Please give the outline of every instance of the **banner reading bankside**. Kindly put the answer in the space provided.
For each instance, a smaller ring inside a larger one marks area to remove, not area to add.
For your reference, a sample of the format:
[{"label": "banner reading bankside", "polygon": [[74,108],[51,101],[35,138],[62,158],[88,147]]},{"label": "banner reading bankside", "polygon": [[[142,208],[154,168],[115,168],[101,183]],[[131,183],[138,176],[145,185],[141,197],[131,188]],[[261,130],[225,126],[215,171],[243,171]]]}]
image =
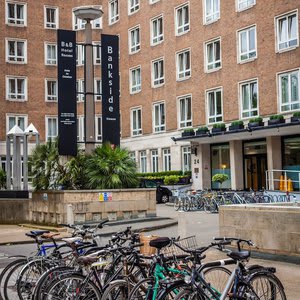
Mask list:
[{"label": "banner reading bankside", "polygon": [[119,84],[119,37],[114,35],[109,35],[101,34],[101,53],[102,75],[102,138],[103,142],[108,142],[116,146],[120,146],[120,123]]}]

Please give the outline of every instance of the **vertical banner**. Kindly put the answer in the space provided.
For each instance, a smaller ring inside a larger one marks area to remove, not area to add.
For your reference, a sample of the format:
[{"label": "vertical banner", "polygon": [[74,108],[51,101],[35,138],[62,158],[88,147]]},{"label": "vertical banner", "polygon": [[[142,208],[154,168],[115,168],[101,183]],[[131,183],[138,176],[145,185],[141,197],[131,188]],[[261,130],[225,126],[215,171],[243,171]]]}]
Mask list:
[{"label": "vertical banner", "polygon": [[58,132],[59,140],[58,146],[60,155],[66,155],[77,156],[77,115],[76,92],[76,32],[67,30],[57,30],[57,45],[58,67]]},{"label": "vertical banner", "polygon": [[113,35],[109,35],[101,34],[101,54],[102,76],[102,138],[103,142],[109,142],[114,145],[119,146],[120,144],[120,122],[119,83],[119,40],[118,36]]}]

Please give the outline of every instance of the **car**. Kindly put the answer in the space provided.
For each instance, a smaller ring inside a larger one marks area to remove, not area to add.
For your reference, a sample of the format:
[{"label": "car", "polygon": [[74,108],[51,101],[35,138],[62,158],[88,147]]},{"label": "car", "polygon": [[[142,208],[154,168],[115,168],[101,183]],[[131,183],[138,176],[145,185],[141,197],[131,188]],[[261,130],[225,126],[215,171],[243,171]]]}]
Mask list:
[{"label": "car", "polygon": [[164,186],[162,186],[160,181],[156,181],[151,179],[144,178],[140,178],[139,188],[156,188],[156,203],[167,203],[172,195],[172,193],[170,189]]}]

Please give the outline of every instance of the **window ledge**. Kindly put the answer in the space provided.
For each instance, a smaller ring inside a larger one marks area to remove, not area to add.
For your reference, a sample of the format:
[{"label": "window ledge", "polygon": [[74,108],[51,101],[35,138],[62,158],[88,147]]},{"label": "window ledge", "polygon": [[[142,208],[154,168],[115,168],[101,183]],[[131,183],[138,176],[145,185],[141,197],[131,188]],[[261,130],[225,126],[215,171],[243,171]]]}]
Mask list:
[{"label": "window ledge", "polygon": [[191,78],[191,76],[187,76],[189,77],[179,78],[177,78],[176,81],[179,82],[185,81]]},{"label": "window ledge", "polygon": [[6,98],[6,101],[15,102],[26,102],[29,100],[25,99],[12,99]]},{"label": "window ledge", "polygon": [[249,5],[249,6],[245,8],[239,9],[236,10],[237,13],[243,12],[249,9],[250,9],[256,5],[257,4],[253,4]]},{"label": "window ledge", "polygon": [[300,46],[298,45],[291,47],[280,50],[277,49],[276,53],[279,54],[294,50],[298,48]]},{"label": "window ledge", "polygon": [[20,24],[16,24],[6,23],[7,26],[16,27],[21,27],[19,28],[26,27],[27,27],[27,23],[26,25],[22,24],[24,25]]},{"label": "window ledge", "polygon": [[205,25],[210,25],[217,22],[220,18],[219,16],[218,18],[208,22],[204,22],[203,26],[204,25],[207,26]]},{"label": "window ledge", "polygon": [[27,64],[27,61],[23,62],[19,62],[6,60],[6,63],[10,64],[25,65]]},{"label": "window ledge", "polygon": [[137,91],[134,92],[130,91],[130,94],[133,95],[137,94],[141,92],[141,90]]},{"label": "window ledge", "polygon": [[111,26],[119,22],[119,18],[118,20],[111,22],[109,20],[109,24],[107,25]]},{"label": "window ledge", "polygon": [[255,61],[257,58],[256,56],[255,58],[247,59],[248,60],[239,61],[238,64],[243,64]]},{"label": "window ledge", "polygon": [[190,28],[189,30],[187,30],[183,32],[179,33],[177,31],[175,36],[178,37],[182,36],[190,32]]},{"label": "window ledge", "polygon": [[133,12],[128,12],[128,16],[131,16],[136,14],[140,9],[141,8],[138,9]]},{"label": "window ledge", "polygon": [[222,65],[221,67],[209,70],[207,69],[206,68],[205,73],[207,73],[207,74],[216,72],[222,69]]},{"label": "window ledge", "polygon": [[154,47],[163,43],[164,41],[164,39],[158,42],[154,43],[151,42],[150,46],[153,47]]},{"label": "window ledge", "polygon": [[163,84],[152,85],[153,90],[154,89],[162,87],[166,84],[165,83],[161,83]]},{"label": "window ledge", "polygon": [[133,55],[138,53],[142,50],[140,49],[137,50],[132,52],[129,52],[129,55]]}]

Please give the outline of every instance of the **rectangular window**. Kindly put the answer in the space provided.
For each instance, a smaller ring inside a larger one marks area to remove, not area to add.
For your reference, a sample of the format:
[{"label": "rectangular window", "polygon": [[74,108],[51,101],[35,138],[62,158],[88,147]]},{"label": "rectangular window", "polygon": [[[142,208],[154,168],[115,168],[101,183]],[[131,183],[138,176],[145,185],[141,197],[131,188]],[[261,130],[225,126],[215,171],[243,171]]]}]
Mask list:
[{"label": "rectangular window", "polygon": [[139,27],[135,27],[135,28],[129,30],[129,53],[131,54],[135,53],[140,50],[140,29]]},{"label": "rectangular window", "polygon": [[56,44],[45,44],[45,64],[48,65],[56,65],[57,63],[57,48]]},{"label": "rectangular window", "polygon": [[102,99],[102,83],[101,79],[95,79],[94,85],[95,101],[101,101]]},{"label": "rectangular window", "polygon": [[27,4],[23,3],[13,2],[6,2],[6,24],[11,25],[22,26],[26,26],[27,24]]},{"label": "rectangular window", "polygon": [[192,109],[191,96],[185,96],[179,98],[179,121],[180,119],[179,127],[182,128],[188,127],[192,126]]},{"label": "rectangular window", "polygon": [[141,151],[139,152],[140,156],[140,172],[143,173],[147,173],[147,156],[146,151]]},{"label": "rectangular window", "polygon": [[299,46],[298,16],[298,12],[292,12],[290,13],[276,18],[276,29],[277,51],[280,51],[292,49],[298,46]]},{"label": "rectangular window", "polygon": [[278,75],[278,85],[279,89],[278,93],[279,97],[280,109],[282,112],[300,109],[300,84],[299,86],[300,78],[300,69],[299,69],[297,70],[296,70],[284,73]]},{"label": "rectangular window", "polygon": [[253,26],[238,32],[239,40],[239,62],[244,62],[246,61],[255,59],[257,56],[256,35],[256,26]]},{"label": "rectangular window", "polygon": [[7,84],[6,85],[6,99],[9,100],[15,101],[18,100],[23,101],[27,100],[27,78],[21,77],[6,77]]},{"label": "rectangular window", "polygon": [[137,93],[141,91],[141,68],[139,67],[135,68],[130,70],[130,93],[132,94]]},{"label": "rectangular window", "polygon": [[84,133],[84,116],[77,116],[77,141],[80,142],[84,142],[85,138]]},{"label": "rectangular window", "polygon": [[56,138],[58,134],[58,122],[57,117],[47,117],[46,115],[46,141],[52,140]]},{"label": "rectangular window", "polygon": [[191,75],[191,67],[190,54],[190,50],[185,50],[176,54],[176,66],[177,80],[183,80],[188,79]]},{"label": "rectangular window", "polygon": [[85,53],[84,49],[85,51],[84,45],[78,44],[76,46],[76,64],[77,66],[81,66],[84,65],[85,57]]},{"label": "rectangular window", "polygon": [[138,11],[140,7],[140,0],[128,0],[128,13],[129,15],[134,13]]},{"label": "rectangular window", "polygon": [[92,29],[102,29],[102,18],[98,18],[94,20],[91,22]]},{"label": "rectangular window", "polygon": [[167,148],[163,149],[163,171],[171,171],[171,153],[170,148]]},{"label": "rectangular window", "polygon": [[95,126],[96,128],[95,127],[96,141],[98,142],[102,141],[102,116],[96,116],[95,122]]},{"label": "rectangular window", "polygon": [[246,118],[256,116],[258,115],[258,85],[257,80],[255,80],[246,82],[240,84],[240,94],[241,112],[241,116],[242,118]]},{"label": "rectangular window", "polygon": [[58,8],[54,7],[49,7],[45,6],[44,9],[45,16],[44,17],[45,25],[44,23],[45,28],[52,29],[56,29],[59,27],[58,24]]},{"label": "rectangular window", "polygon": [[135,162],[136,162],[136,155],[134,151],[133,152],[129,152],[129,155],[131,159]]},{"label": "rectangular window", "polygon": [[151,151],[151,172],[158,172],[158,150],[156,149],[152,150]]},{"label": "rectangular window", "polygon": [[163,28],[163,17],[161,16],[160,16],[153,18],[151,21],[151,44],[152,46],[158,44],[163,41],[164,37]]},{"label": "rectangular window", "polygon": [[74,11],[73,14],[73,30],[81,30],[85,29],[85,25],[86,21],[79,18],[75,16]]},{"label": "rectangular window", "polygon": [[183,172],[191,171],[191,147],[189,146],[185,146],[183,147],[182,148],[182,168]]},{"label": "rectangular window", "polygon": [[76,81],[77,98],[77,101],[80,102],[84,102],[85,90],[85,83],[83,79],[80,79]]},{"label": "rectangular window", "polygon": [[203,0],[204,2],[204,16],[205,24],[208,24],[217,21],[220,17],[220,0]]},{"label": "rectangular window", "polygon": [[6,39],[6,61],[12,63],[27,63],[27,42],[28,41],[24,40]]},{"label": "rectangular window", "polygon": [[205,94],[207,95],[208,111],[208,123],[212,123],[221,122],[223,121],[222,106],[222,90],[220,89],[217,89],[209,91]]},{"label": "rectangular window", "polygon": [[28,115],[11,115],[7,114],[6,119],[7,123],[6,124],[6,132],[8,132],[16,125],[22,129],[24,131],[27,126]]},{"label": "rectangular window", "polygon": [[237,0],[237,10],[239,11],[247,9],[255,5],[256,4],[256,0]]},{"label": "rectangular window", "polygon": [[154,132],[160,132],[165,131],[166,127],[165,126],[165,104],[163,103],[157,103],[153,105],[153,110],[154,128]]},{"label": "rectangular window", "polygon": [[206,61],[205,63],[206,67],[206,71],[212,71],[217,70],[221,68],[221,44],[220,39],[216,39],[218,40],[211,41],[206,43],[205,45],[206,57]]},{"label": "rectangular window", "polygon": [[142,112],[141,108],[131,109],[131,126],[132,136],[137,136],[142,134]]},{"label": "rectangular window", "polygon": [[118,21],[119,19],[119,0],[109,0],[109,24],[112,24]]},{"label": "rectangular window", "polygon": [[46,101],[57,101],[58,99],[57,80],[50,79],[46,79],[45,93],[46,97]]},{"label": "rectangular window", "polygon": [[152,62],[152,85],[153,87],[157,87],[163,85],[164,83],[164,62],[163,58],[161,58]]},{"label": "rectangular window", "polygon": [[175,9],[175,32],[177,36],[180,35],[181,35],[189,31],[190,29],[190,22],[189,11],[189,7],[188,3],[185,4]]},{"label": "rectangular window", "polygon": [[101,63],[101,43],[99,42],[93,42],[94,56],[94,65],[100,65]]}]

